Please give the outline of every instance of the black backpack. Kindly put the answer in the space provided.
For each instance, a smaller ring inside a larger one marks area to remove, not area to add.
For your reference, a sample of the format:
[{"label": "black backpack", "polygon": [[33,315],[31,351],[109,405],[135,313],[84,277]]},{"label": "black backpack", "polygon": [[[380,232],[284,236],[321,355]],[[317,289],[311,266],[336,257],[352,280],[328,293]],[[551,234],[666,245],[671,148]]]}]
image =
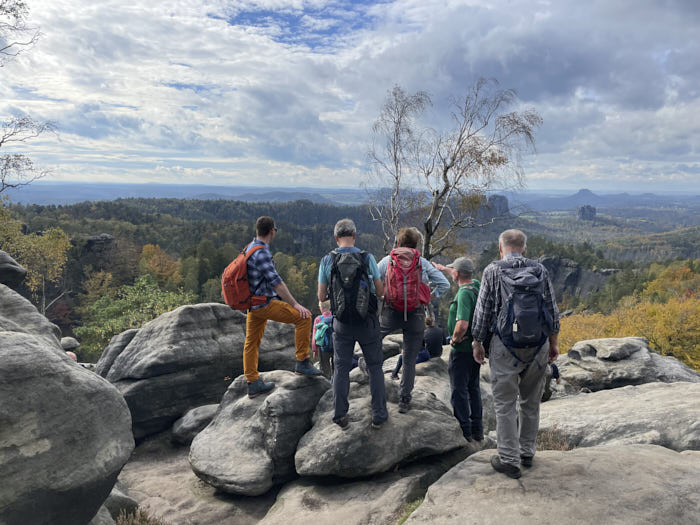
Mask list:
[{"label": "black backpack", "polygon": [[527,363],[533,362],[537,354],[553,331],[553,319],[544,302],[544,294],[547,283],[542,265],[538,262],[522,258],[495,261],[500,270],[500,289],[501,307],[495,322],[493,332],[497,334],[503,343],[518,361],[525,363],[512,349],[517,348],[538,347],[537,351]]},{"label": "black backpack", "polygon": [[330,253],[331,261],[329,292],[331,304],[331,309],[335,317],[340,321],[346,323],[355,323],[362,322],[369,315],[377,312],[377,303],[376,296],[371,292],[369,275],[367,270],[368,260],[368,255],[365,251],[357,252],[341,252],[334,250]]}]

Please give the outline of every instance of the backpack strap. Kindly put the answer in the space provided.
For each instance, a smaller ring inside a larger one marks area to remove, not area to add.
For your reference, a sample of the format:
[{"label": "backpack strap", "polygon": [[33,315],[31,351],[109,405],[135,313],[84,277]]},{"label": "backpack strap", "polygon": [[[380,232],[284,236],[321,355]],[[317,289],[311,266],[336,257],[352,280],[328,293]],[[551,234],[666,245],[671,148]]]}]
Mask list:
[{"label": "backpack strap", "polygon": [[[241,253],[245,256],[245,261],[246,267],[249,260],[254,253],[265,247],[262,245],[256,245],[251,247],[248,245],[243,249]],[[252,295],[257,297],[257,293],[259,287],[264,283],[262,279],[255,290],[256,293],[252,294]]]}]

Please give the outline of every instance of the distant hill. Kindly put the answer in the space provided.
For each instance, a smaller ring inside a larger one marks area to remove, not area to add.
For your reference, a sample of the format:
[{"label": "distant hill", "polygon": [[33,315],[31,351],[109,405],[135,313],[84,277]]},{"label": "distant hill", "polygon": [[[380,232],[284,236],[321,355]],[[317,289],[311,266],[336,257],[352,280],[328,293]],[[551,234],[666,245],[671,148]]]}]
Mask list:
[{"label": "distant hill", "polygon": [[535,193],[506,193],[511,203],[511,208],[518,207],[535,211],[571,210],[584,205],[591,205],[598,208],[619,207],[652,207],[695,206],[700,207],[700,195],[687,194],[681,195],[661,195],[648,193],[633,195],[628,193],[608,194],[597,194],[587,189],[582,189],[574,194],[566,196],[545,196]]},{"label": "distant hill", "polygon": [[667,232],[641,236],[634,236],[607,241],[604,246],[603,251],[608,258],[620,261],[632,261],[638,263],[667,260],[679,258],[686,259],[700,259],[700,227],[696,226]]}]

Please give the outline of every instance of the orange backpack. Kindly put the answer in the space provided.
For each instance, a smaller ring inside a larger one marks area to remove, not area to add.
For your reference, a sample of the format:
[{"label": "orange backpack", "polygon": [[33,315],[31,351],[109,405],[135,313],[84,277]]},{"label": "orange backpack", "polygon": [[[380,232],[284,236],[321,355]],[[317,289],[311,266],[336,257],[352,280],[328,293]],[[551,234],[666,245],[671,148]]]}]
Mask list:
[{"label": "orange backpack", "polygon": [[222,275],[222,292],[225,303],[233,309],[238,310],[248,310],[253,306],[263,304],[267,301],[267,297],[261,296],[253,296],[250,290],[247,271],[247,264],[248,260],[252,254],[263,246],[260,245],[252,247],[247,254],[245,249],[227,266]]}]

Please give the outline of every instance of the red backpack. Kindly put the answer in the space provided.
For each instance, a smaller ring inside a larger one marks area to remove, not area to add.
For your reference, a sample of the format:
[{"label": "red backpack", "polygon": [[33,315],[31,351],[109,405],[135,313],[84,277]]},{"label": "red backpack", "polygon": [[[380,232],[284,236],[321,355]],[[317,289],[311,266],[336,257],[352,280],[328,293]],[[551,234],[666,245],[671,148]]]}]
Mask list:
[{"label": "red backpack", "polygon": [[428,304],[430,300],[430,288],[422,282],[422,266],[419,252],[411,248],[400,247],[391,251],[390,257],[385,276],[385,304],[397,310],[404,312],[404,321],[407,317],[407,312],[412,311],[422,305]]},{"label": "red backpack", "polygon": [[227,266],[222,275],[222,292],[225,303],[233,309],[238,310],[248,310],[253,306],[263,304],[268,299],[265,297],[252,295],[250,290],[247,271],[247,261],[254,252],[263,247],[261,244],[253,247],[246,253],[245,249]]}]

